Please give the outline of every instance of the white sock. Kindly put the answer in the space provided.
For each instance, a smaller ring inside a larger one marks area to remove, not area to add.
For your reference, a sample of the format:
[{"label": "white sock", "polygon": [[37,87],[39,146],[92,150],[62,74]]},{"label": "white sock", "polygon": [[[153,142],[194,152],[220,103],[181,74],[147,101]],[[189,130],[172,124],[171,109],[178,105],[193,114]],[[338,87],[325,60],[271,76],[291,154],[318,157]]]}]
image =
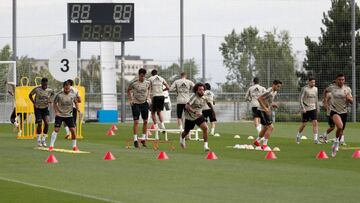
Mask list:
[{"label": "white sock", "polygon": [[138,137],[136,133],[134,136],[133,134],[134,140],[135,141],[139,140],[138,139]]},{"label": "white sock", "polygon": [[256,129],[259,135],[260,131],[261,133],[262,127],[261,125],[257,125]]},{"label": "white sock", "polygon": [[179,126],[180,131],[181,130],[183,130],[183,127],[181,123]]},{"label": "white sock", "polygon": [[211,128],[211,132],[210,132],[213,136],[215,129],[213,128]]},{"label": "white sock", "polygon": [[142,134],[142,138],[140,139],[145,140],[146,140],[146,134]]},{"label": "white sock", "polygon": [[263,138],[258,136],[256,139],[258,142]]},{"label": "white sock", "polygon": [[163,121],[161,124],[161,128],[164,129],[165,129],[165,126]]},{"label": "white sock", "polygon": [[318,134],[316,134],[318,133],[314,134],[314,140],[318,140]]},{"label": "white sock", "polygon": [[66,135],[70,135],[70,132],[69,127],[66,126],[65,128],[66,132]]},{"label": "white sock", "polygon": [[344,139],[344,135],[342,135],[340,141],[341,142],[343,143],[345,140]]},{"label": "white sock", "polygon": [[206,149],[210,148],[208,146],[208,142],[204,142],[204,148]]},{"label": "white sock", "polygon": [[299,131],[297,134],[297,137],[301,137],[301,133]]},{"label": "white sock", "polygon": [[263,141],[263,145],[267,145],[268,139],[265,138]]},{"label": "white sock", "polygon": [[181,144],[185,144],[185,138],[182,138],[182,136],[180,136],[180,142]]},{"label": "white sock", "polygon": [[327,135],[328,135],[326,131],[325,131],[323,135],[323,136],[327,137]]},{"label": "white sock", "polygon": [[47,134],[44,134],[42,137],[42,142],[45,142],[46,140]]},{"label": "white sock", "polygon": [[40,142],[41,140],[41,134],[37,134],[37,141]]},{"label": "white sock", "polygon": [[155,123],[156,130],[157,129],[159,129],[159,127],[157,123]]},{"label": "white sock", "polygon": [[72,147],[78,146],[77,145],[77,140],[75,139],[73,140],[72,141]]},{"label": "white sock", "polygon": [[52,147],[54,147],[54,144],[56,140],[57,135],[58,134],[54,131],[51,136],[50,145]]}]

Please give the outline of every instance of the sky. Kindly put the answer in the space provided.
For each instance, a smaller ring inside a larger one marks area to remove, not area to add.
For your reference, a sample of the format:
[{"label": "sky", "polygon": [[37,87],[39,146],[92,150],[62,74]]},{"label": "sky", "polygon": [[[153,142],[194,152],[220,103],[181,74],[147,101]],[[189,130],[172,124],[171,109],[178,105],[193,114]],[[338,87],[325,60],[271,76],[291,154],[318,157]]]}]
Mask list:
[{"label": "sky", "polygon": [[[225,82],[227,72],[222,63],[222,57],[219,51],[219,47],[225,36],[234,29],[238,32],[249,26],[254,26],[259,29],[262,36],[265,31],[270,31],[275,28],[279,30],[287,30],[291,34],[293,51],[298,53],[299,60],[303,59],[306,48],[304,44],[304,37],[308,36],[315,40],[319,37],[322,24],[323,13],[330,9],[331,0],[184,0],[184,58],[195,58],[197,64],[201,67],[202,63],[201,42],[201,35],[206,34],[206,76],[212,83]],[[178,62],[180,54],[180,41],[179,37],[180,27],[180,0],[128,0],[127,2],[135,3],[135,41],[126,43],[125,55],[138,55],[142,58],[153,59],[163,65],[167,65]],[[18,41],[17,50],[18,56],[26,55],[30,57],[45,59],[58,50],[62,48],[62,33],[67,33],[67,3],[72,2],[101,2],[101,1],[37,0],[17,0],[17,29]],[[12,42],[12,0],[0,0],[0,48]],[[88,58],[92,55],[100,55],[100,42],[84,42],[82,46],[82,58]],[[67,48],[76,51],[76,42],[67,42]],[[120,43],[115,43],[115,54],[120,56]],[[357,0],[358,5],[360,0]]]}]

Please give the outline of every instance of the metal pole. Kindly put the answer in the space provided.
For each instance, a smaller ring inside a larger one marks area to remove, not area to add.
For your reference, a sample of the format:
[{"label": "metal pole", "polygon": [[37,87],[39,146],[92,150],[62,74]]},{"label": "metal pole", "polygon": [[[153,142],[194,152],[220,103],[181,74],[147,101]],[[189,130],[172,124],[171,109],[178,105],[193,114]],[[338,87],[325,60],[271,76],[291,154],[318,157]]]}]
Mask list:
[{"label": "metal pole", "polygon": [[66,49],[66,33],[64,33],[62,34],[63,38],[63,49]]},{"label": "metal pole", "polygon": [[184,68],[183,64],[184,58],[184,43],[183,45],[184,39],[183,40],[184,36],[183,21],[183,0],[180,0],[180,68],[181,72],[184,72]]},{"label": "metal pole", "polygon": [[356,122],[356,65],[355,44],[355,0],[352,0],[351,17],[352,39],[351,37],[352,51],[352,62],[351,60],[352,66],[352,88],[353,95],[352,114],[352,122]]},{"label": "metal pole", "polygon": [[125,86],[124,69],[125,68],[124,66],[125,44],[125,43],[123,40],[121,43],[121,122],[124,123],[126,118],[125,115]]},{"label": "metal pole", "polygon": [[268,59],[267,64],[267,87],[270,87],[270,59]]},{"label": "metal pole", "polygon": [[77,75],[80,79],[81,75],[80,76],[81,72],[81,70],[80,72],[81,68],[81,41],[77,41],[77,62],[78,60],[77,69]]},{"label": "metal pole", "polygon": [[16,26],[16,0],[13,0],[13,28],[12,45],[13,45],[12,50],[13,48],[12,59],[14,61],[16,61],[17,55],[17,48],[16,41],[17,37]]},{"label": "metal pole", "polygon": [[202,34],[202,82],[205,83],[206,81],[206,77],[205,66],[206,68],[205,64],[206,66],[205,61],[205,34]]}]

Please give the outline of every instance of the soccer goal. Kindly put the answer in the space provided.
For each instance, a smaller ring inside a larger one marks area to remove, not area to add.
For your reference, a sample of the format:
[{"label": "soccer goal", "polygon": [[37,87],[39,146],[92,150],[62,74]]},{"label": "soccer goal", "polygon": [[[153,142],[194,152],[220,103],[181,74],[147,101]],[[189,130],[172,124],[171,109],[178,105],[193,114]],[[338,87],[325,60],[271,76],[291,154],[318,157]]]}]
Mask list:
[{"label": "soccer goal", "polygon": [[0,115],[0,123],[10,122],[10,116],[14,108],[15,103],[14,102],[15,99],[14,96],[16,84],[16,61],[0,61]]}]

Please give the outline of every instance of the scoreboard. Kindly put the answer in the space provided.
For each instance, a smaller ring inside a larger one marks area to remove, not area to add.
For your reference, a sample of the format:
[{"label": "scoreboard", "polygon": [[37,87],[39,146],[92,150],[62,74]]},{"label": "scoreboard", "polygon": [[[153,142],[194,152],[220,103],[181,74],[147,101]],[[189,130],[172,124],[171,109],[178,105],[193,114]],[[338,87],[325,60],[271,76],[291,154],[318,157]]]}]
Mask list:
[{"label": "scoreboard", "polygon": [[68,29],[68,41],[113,41],[117,42],[124,41],[134,41],[134,3],[68,3],[67,9]]}]

